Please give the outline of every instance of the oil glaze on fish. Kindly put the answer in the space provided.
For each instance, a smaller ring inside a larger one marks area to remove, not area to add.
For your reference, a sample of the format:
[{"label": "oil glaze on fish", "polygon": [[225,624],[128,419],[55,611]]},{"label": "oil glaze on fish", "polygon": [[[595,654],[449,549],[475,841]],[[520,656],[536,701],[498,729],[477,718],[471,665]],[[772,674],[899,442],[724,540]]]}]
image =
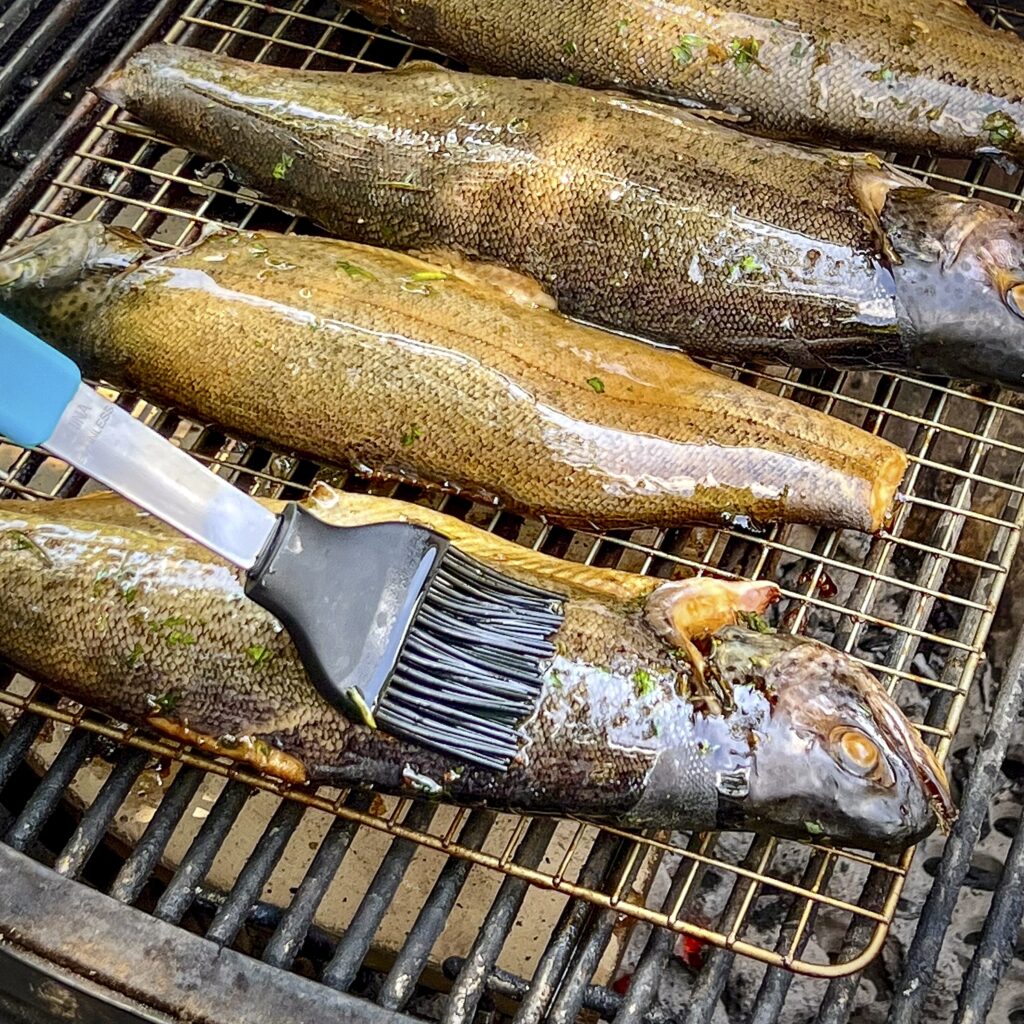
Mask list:
[{"label": "oil glaze on fish", "polygon": [[498,283],[521,294],[513,299],[484,277],[487,268],[445,270],[409,256],[327,239],[263,234],[214,233],[184,251],[156,255],[137,237],[90,222],[59,226],[0,254],[0,306],[69,353],[90,374],[248,436],[383,475],[452,487],[466,495],[575,525],[607,527],[709,521],[740,515],[759,521],[784,519],[873,530],[881,527],[907,463],[903,452],[887,442],[831,417],[703,369],[678,352],[646,346],[574,323],[529,301],[529,283],[502,271]]},{"label": "oil glaze on fish", "polygon": [[231,164],[244,181],[347,238],[409,249],[445,249],[505,265],[543,282],[564,311],[585,320],[715,357],[768,359],[809,366],[887,367],[1024,387],[1024,217],[983,201],[938,192],[866,155],[814,150],[747,135],[674,107],[555,83],[466,75],[419,62],[396,72],[367,74],[285,71],[182,48],[152,45],[135,56],[103,91],[175,141]]},{"label": "oil glaze on fish", "polygon": [[1024,157],[1024,44],[1014,32],[990,27],[961,0],[912,0],[908,3],[878,3],[871,0],[718,0],[714,5],[693,0],[487,0],[356,0],[345,4],[425,45],[441,50],[479,70],[626,90],[685,104],[705,105],[732,113],[757,132],[798,139],[901,151],[924,151],[964,156],[992,152]]},{"label": "oil glaze on fish", "polygon": [[310,500],[314,512],[339,525],[398,520],[421,522],[452,537],[462,550],[518,578],[530,580],[561,596],[564,615],[537,712],[521,726],[520,753],[506,775],[474,769],[349,722],[316,694],[287,636],[265,610],[246,599],[236,571],[117,498],[104,495],[67,501],[0,503],[0,656],[68,695],[135,724],[143,724],[297,782],[366,783],[397,794],[428,791],[439,799],[540,813],[569,813],[635,827],[748,829],[799,838],[831,839],[872,849],[900,849],[952,816],[945,779],[934,757],[882,688],[851,658],[813,641],[721,624],[722,609],[760,610],[778,593],[771,584],[694,581],[669,595],[694,605],[668,617],[700,634],[703,620],[712,628],[701,688],[687,657],[654,626],[643,608],[661,580],[562,562],[495,537],[437,512],[387,499],[340,494],[320,484]]}]

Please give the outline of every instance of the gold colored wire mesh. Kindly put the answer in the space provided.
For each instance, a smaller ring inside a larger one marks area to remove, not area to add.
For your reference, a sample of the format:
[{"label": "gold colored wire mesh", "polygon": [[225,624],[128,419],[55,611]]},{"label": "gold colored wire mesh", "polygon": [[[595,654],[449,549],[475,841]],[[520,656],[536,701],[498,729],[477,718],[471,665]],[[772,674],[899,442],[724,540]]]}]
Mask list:
[{"label": "gold colored wire mesh", "polygon": [[[711,571],[720,575],[775,579],[783,587],[777,625],[821,637],[857,657],[889,688],[943,759],[954,737],[1024,523],[1024,415],[991,389],[970,394],[897,375],[720,370],[862,426],[907,448],[912,461],[898,510],[889,528],[873,536],[800,527],[775,527],[762,534],[725,528],[618,531],[602,535],[567,530],[470,503],[456,496],[426,495],[406,485],[382,487],[335,468],[326,468],[225,437],[215,426],[191,423],[127,395],[121,402],[233,481],[259,495],[296,497],[318,480],[422,501],[558,557],[657,575]],[[863,967],[879,950],[891,923],[912,853],[887,859],[817,845],[762,839],[737,844],[734,837],[620,834],[631,844],[617,880],[597,891],[573,880],[599,829],[580,822],[561,859],[536,869],[517,862],[514,852],[529,820],[523,818],[500,848],[465,849],[455,840],[465,811],[428,832],[402,825],[407,800],[382,814],[353,810],[335,794],[293,788],[182,746],[30,694],[6,691],[0,701],[219,774],[483,866],[773,964],[818,977],[843,975]],[[94,217],[136,230],[163,247],[189,242],[206,223],[286,231],[316,230],[236,186],[222,170],[164,142],[121,112],[109,107],[42,197],[18,237],[60,220]],[[192,0],[166,39],[281,66],[356,72],[394,67],[412,58],[440,59],[333,7],[328,0],[288,0],[276,7],[250,0]],[[905,165],[937,186],[1020,208],[1022,181],[991,164],[919,160]],[[75,473],[39,453],[0,446],[0,485],[38,501],[76,488]],[[667,904],[638,904],[629,884],[640,858],[675,857],[685,880]],[[805,951],[819,912],[828,913],[838,935],[855,919],[870,925],[868,940],[854,952],[808,956]],[[731,879],[733,892],[720,915],[710,924],[687,915],[706,870]],[[782,896],[789,910],[770,938],[755,921],[759,904]],[[993,6],[989,18],[1014,29],[1011,13]],[[859,894],[870,873],[875,881],[870,899]]]}]

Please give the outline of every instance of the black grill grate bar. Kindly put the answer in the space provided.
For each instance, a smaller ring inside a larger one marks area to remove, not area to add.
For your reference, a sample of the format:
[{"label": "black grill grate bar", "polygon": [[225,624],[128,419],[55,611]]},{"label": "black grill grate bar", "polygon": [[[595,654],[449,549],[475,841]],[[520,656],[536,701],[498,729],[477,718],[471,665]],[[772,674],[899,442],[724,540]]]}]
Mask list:
[{"label": "black grill grate bar", "polygon": [[154,911],[154,916],[171,923],[178,923],[193,901],[197,886],[202,882],[223,842],[234,823],[246,799],[252,791],[250,787],[236,780],[231,780],[223,788],[165,891],[161,896]]},{"label": "black grill grate bar", "polygon": [[[52,12],[38,25],[29,38],[0,69],[0,96],[9,92],[34,64],[42,53],[53,43],[58,36],[71,22],[82,6],[83,0],[60,0]],[[90,46],[96,45],[90,36],[88,40]]]},{"label": "black grill grate bar", "polygon": [[[109,0],[78,33],[73,43],[64,52],[60,60],[53,63],[28,95],[9,116],[0,128],[0,151],[11,145],[28,121],[78,69],[84,56],[95,47],[95,41],[106,26],[130,17],[137,6],[137,0]],[[72,11],[67,17],[62,17],[61,22],[54,30],[54,35],[63,30],[72,19],[76,11]],[[65,6],[73,6],[77,9],[80,3],[72,5],[61,4],[45,24],[49,24]],[[28,47],[28,54],[38,56],[40,50]],[[0,92],[5,87],[0,82]]]},{"label": "black grill grate bar", "polygon": [[[471,862],[461,858],[449,857],[423,905],[385,980],[377,1000],[384,1009],[401,1010],[412,995],[416,984],[428,960],[430,952],[444,928],[472,867]],[[459,834],[458,843],[464,848],[478,850],[482,847],[497,816],[492,812],[479,809],[472,811]]]},{"label": "black grill grate bar", "polygon": [[[344,992],[350,987],[384,916],[393,901],[417,848],[417,843],[408,839],[394,839],[359,905],[352,920],[339,940],[334,955],[324,970],[321,981]],[[415,801],[405,815],[403,821],[404,827],[423,832],[428,831],[437,810],[437,804],[425,801]]]},{"label": "black grill grate bar", "polygon": [[230,945],[261,895],[263,888],[273,871],[305,810],[300,803],[285,800],[280,802],[272,817],[207,931],[206,938],[223,945]]},{"label": "black grill grate bar", "polygon": [[75,730],[68,738],[45,775],[5,836],[4,842],[16,850],[23,850],[35,838],[65,794],[74,776],[90,756],[96,738],[94,734],[83,730]]},{"label": "black grill grate bar", "polygon": [[[337,817],[332,822],[311,863],[263,952],[262,959],[273,966],[289,969],[301,949],[318,908],[340,868],[358,828],[357,823]],[[349,794],[344,802],[344,807],[364,812],[371,806],[372,795],[359,789]]]},{"label": "black grill grate bar", "polygon": [[[532,983],[510,972],[500,968],[496,968],[487,976],[486,987],[488,991],[504,996],[516,1002],[521,1002],[526,998]],[[589,985],[585,988],[583,1003],[584,1010],[595,1011],[605,1021],[613,1018],[621,1004],[621,997],[603,986]],[[449,976],[455,976],[462,969],[466,958],[452,956],[445,964],[445,973]],[[670,1024],[667,1013],[657,1007],[645,1020],[645,1024]]]},{"label": "black grill grate bar", "polygon": [[[65,121],[48,140],[4,195],[0,196],[0,237],[7,237],[28,211],[39,190],[39,183],[52,177],[58,164],[70,154],[78,142],[92,125],[95,113],[100,104],[99,96],[88,92],[78,103]],[[102,78],[106,72],[121,65],[128,55],[152,40],[179,4],[181,0],[157,0],[142,23],[96,79]],[[101,36],[118,37],[120,27],[109,22],[101,27]],[[27,7],[33,6],[33,0],[28,0]]]},{"label": "black grill grate bar", "polygon": [[[530,884],[524,879],[513,876],[506,876],[473,944],[453,984],[441,1024],[465,1024],[473,1019],[485,990],[487,977],[493,970],[509,932],[514,924]],[[532,820],[515,853],[515,862],[534,869],[539,865],[555,831],[557,822],[546,817]]]},{"label": "black grill grate bar", "polygon": [[[567,969],[590,915],[592,905],[581,899],[572,899],[566,904],[533,976],[528,992],[516,1015],[514,1024],[537,1024],[544,1016],[566,974]],[[606,880],[616,854],[622,844],[618,837],[602,832],[594,843],[580,872],[577,882],[590,888],[597,888]]]},{"label": "black grill grate bar", "polygon": [[[586,936],[575,952],[548,1016],[549,1024],[572,1024],[582,1009],[587,990],[619,915],[615,909],[598,909],[591,907]],[[613,891],[619,893],[628,891],[632,884],[643,861],[643,856],[636,843],[624,842],[620,846],[616,859],[617,877]]]},{"label": "black grill grate bar", "polygon": [[[846,1024],[853,1009],[861,974],[852,974],[833,979],[829,983],[821,1002],[815,1024]],[[865,948],[876,926],[866,919],[858,917],[853,919],[847,929],[839,954],[840,959],[849,959]],[[883,870],[872,869],[860,897],[871,905],[877,905],[884,900],[889,890],[890,884]]]},{"label": "black grill grate bar", "polygon": [[990,908],[982,930],[981,936],[963,980],[956,1011],[955,1024],[986,1021],[1000,982],[1015,953],[1024,905],[1024,821],[1019,819],[1015,833],[1005,860],[999,882],[992,896]]},{"label": "black grill grate bar", "polygon": [[203,772],[196,768],[185,766],[178,770],[141,837],[122,866],[109,892],[113,898],[125,903],[133,903],[139,896],[147,880],[157,865],[175,828],[192,800],[203,778]]},{"label": "black grill grate bar", "polygon": [[902,976],[896,987],[888,1019],[891,1024],[912,1024],[922,1018],[924,1000],[930,988],[942,943],[956,906],[962,884],[969,868],[972,854],[1001,775],[1001,767],[1010,738],[1017,733],[1018,716],[1024,691],[1024,632],[1018,638],[1004,681],[999,690],[984,736],[978,746],[975,763],[963,792],[957,820],[945,845],[937,874],[921,913],[915,934],[907,953]]},{"label": "black grill grate bar", "polygon": [[[705,1024],[710,1020],[727,982],[735,953],[723,948],[716,948],[711,950],[693,987],[684,1024]],[[727,932],[732,928],[739,914],[749,888],[757,883],[749,879],[745,884],[739,878],[731,891],[721,915],[720,929]],[[753,840],[742,862],[743,867],[754,871],[758,870],[758,865],[766,861],[774,847],[774,840],[760,835]]]},{"label": "black grill grate bar", "polygon": [[0,19],[0,51],[6,46],[32,13],[36,6],[38,0],[15,0],[3,13]]},{"label": "black grill grate bar", "polygon": [[122,803],[148,762],[150,757],[145,751],[128,748],[120,748],[116,756],[115,766],[104,782],[96,798],[83,815],[78,826],[57,858],[54,867],[58,873],[76,878],[100,842]]},{"label": "black grill grate bar", "polygon": [[[646,1018],[657,995],[662,973],[675,947],[677,936],[667,928],[654,927],[651,931],[635,967],[628,989],[614,1020],[614,1024],[638,1024]],[[671,914],[678,903],[681,910],[684,897],[696,892],[700,881],[707,869],[703,863],[681,859],[672,875],[670,885],[662,904],[662,911]],[[689,838],[685,849],[691,853],[709,853],[711,848],[700,834],[696,833]]]},{"label": "black grill grate bar", "polygon": [[4,788],[12,774],[25,759],[43,724],[42,716],[30,713],[22,713],[15,722],[7,736],[0,745],[0,791]]},{"label": "black grill grate bar", "polygon": [[[776,1024],[781,1015],[794,975],[790,972],[778,967],[767,967],[754,1001],[754,1008],[748,1024]],[[817,882],[824,889],[834,868],[835,858],[822,853],[816,853],[808,860],[801,879],[801,885],[811,888]],[[799,901],[794,900],[780,930],[780,934],[775,947],[777,952],[787,955],[801,925],[803,904]],[[817,915],[818,905],[814,903],[810,908],[797,945],[791,954],[799,955],[806,946],[812,932],[814,919]]]}]

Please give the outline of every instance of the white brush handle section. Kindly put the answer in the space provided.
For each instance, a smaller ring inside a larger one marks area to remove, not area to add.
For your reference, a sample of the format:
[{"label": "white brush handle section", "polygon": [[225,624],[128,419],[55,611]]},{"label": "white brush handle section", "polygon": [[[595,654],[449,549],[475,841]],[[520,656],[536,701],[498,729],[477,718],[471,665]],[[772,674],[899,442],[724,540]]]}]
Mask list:
[{"label": "white brush handle section", "polygon": [[43,447],[241,568],[250,569],[277,528],[279,519],[250,497],[210,471],[167,440],[86,385],[81,383]]}]

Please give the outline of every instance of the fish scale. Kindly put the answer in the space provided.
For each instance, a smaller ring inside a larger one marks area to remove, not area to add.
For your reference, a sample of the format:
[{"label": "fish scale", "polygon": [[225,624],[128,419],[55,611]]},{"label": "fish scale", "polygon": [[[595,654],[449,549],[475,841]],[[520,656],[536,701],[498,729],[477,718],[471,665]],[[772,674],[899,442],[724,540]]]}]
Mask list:
[{"label": "fish scale", "polygon": [[[549,310],[512,299],[473,269],[447,271],[409,256],[328,239],[264,234],[211,234],[189,249],[155,256],[144,243],[92,223],[59,226],[0,255],[0,300],[6,312],[67,353],[94,379],[103,379],[240,434],[375,473],[439,486],[567,524],[607,527],[709,521],[740,514],[762,522],[783,519],[875,530],[882,525],[906,465],[905,455],[891,443],[813,410],[705,370],[678,353],[648,347],[573,323]],[[404,290],[416,274],[432,274],[426,295]],[[457,584],[475,594],[470,578]]]},{"label": "fish scale", "polygon": [[1000,151],[1016,158],[1024,157],[1024,47],[1014,33],[989,27],[964,3],[953,0],[893,4],[876,0],[718,0],[714,5],[684,0],[564,0],[556,5],[540,0],[356,0],[348,4],[373,20],[481,70],[524,77],[574,81],[587,86],[621,88],[682,103],[697,103],[729,111],[760,132],[818,142],[827,140],[899,151],[926,151],[967,157],[981,151]]},{"label": "fish scale", "polygon": [[[198,545],[151,520],[140,520],[136,507],[105,495],[42,503],[0,501],[0,657],[65,694],[125,721],[155,729],[289,778],[342,786],[371,785],[403,796],[426,784],[443,801],[539,813],[575,814],[624,826],[689,829],[746,828],[803,838],[809,819],[838,840],[876,849],[901,849],[935,827],[935,808],[950,814],[945,778],[926,747],[878,682],[848,656],[805,639],[730,627],[717,631],[707,669],[735,692],[737,711],[715,714],[695,702],[691,670],[676,648],[648,623],[628,573],[570,564],[520,547],[427,508],[364,495],[338,493],[318,484],[306,506],[324,521],[340,526],[392,521],[413,522],[448,536],[482,564],[558,595],[565,609],[545,672],[541,698],[520,722],[509,770],[491,772],[352,722],[321,697],[303,672],[297,651],[271,614],[246,598],[238,572]],[[131,603],[116,586],[96,585],[128,553],[140,572]],[[841,736],[856,731],[856,749],[876,752],[875,767],[844,763]],[[397,713],[414,716],[437,697],[399,691]],[[434,739],[458,742],[465,713],[455,706]],[[190,643],[175,643],[153,624],[187,621]],[[702,591],[719,593],[722,582],[698,579],[684,592],[699,610]],[[747,795],[736,796],[736,778],[748,783]],[[794,750],[800,750],[800,772],[793,771]]]},{"label": "fish scale", "polygon": [[[103,85],[102,92],[172,140],[211,158],[228,159],[244,182],[344,238],[427,251],[440,249],[499,264],[544,283],[563,311],[583,320],[715,358],[771,360],[800,366],[881,367],[1024,386],[1024,216],[976,199],[951,198],[866,154],[811,149],[750,135],[679,108],[558,83],[462,74],[420,61],[391,72],[361,74],[284,70],[162,43],[145,48]],[[895,228],[909,220],[920,226],[920,237],[906,241]]]}]

